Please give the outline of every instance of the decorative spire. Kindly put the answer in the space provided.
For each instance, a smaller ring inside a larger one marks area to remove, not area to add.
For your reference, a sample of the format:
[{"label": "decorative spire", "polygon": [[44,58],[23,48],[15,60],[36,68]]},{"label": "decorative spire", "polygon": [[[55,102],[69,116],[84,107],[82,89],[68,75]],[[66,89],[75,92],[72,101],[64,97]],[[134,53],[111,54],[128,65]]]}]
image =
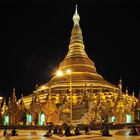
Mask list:
[{"label": "decorative spire", "polygon": [[21,98],[20,105],[21,109],[25,108],[25,105],[23,99],[23,94],[21,94]]},{"label": "decorative spire", "polygon": [[11,100],[9,96],[8,102],[8,106],[10,106],[11,102]]},{"label": "decorative spire", "polygon": [[23,94],[22,92],[21,97],[23,100]]},{"label": "decorative spire", "polygon": [[79,25],[80,17],[77,10],[77,4],[75,8],[75,14],[74,12],[73,19],[74,25],[77,25],[75,24]]},{"label": "decorative spire", "polygon": [[39,86],[36,82],[35,89],[38,90]]},{"label": "decorative spire", "polygon": [[73,16],[73,21],[74,23],[73,28],[71,34],[69,47],[69,51],[66,57],[66,60],[68,57],[68,59],[73,57],[77,57],[88,58],[88,57],[84,49],[84,45],[83,40],[82,31],[79,24],[80,18],[80,17],[77,10],[77,6],[76,4],[75,12]]},{"label": "decorative spire", "polygon": [[15,87],[13,87],[13,98],[15,95]]},{"label": "decorative spire", "polygon": [[128,87],[126,87],[126,95],[128,95]]},{"label": "decorative spire", "polygon": [[122,95],[122,79],[120,79],[119,82],[119,94]]},{"label": "decorative spire", "polygon": [[132,95],[133,98],[135,96],[135,92],[133,90]]},{"label": "decorative spire", "polygon": [[31,104],[35,103],[35,93],[33,93],[32,96],[32,100]]},{"label": "decorative spire", "polygon": [[13,102],[17,102],[16,96],[15,93],[15,88],[14,86],[12,96],[12,100]]}]

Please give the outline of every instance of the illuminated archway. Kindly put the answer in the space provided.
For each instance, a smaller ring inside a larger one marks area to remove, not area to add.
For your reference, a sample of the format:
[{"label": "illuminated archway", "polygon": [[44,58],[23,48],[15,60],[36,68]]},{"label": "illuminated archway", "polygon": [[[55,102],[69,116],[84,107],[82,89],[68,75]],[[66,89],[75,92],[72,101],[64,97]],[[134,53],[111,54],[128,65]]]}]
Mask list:
[{"label": "illuminated archway", "polygon": [[115,116],[112,116],[111,118],[111,122],[114,123],[115,119]]},{"label": "illuminated archway", "polygon": [[131,115],[127,114],[126,117],[126,123],[131,123]]},{"label": "illuminated archway", "polygon": [[32,123],[32,115],[31,114],[27,114],[26,117],[26,123],[27,125],[31,125]]},{"label": "illuminated archway", "polygon": [[9,125],[9,116],[7,115],[5,116],[4,117],[4,125]]},{"label": "illuminated archway", "polygon": [[39,116],[39,125],[44,125],[45,120],[45,116],[44,113],[40,113]]}]

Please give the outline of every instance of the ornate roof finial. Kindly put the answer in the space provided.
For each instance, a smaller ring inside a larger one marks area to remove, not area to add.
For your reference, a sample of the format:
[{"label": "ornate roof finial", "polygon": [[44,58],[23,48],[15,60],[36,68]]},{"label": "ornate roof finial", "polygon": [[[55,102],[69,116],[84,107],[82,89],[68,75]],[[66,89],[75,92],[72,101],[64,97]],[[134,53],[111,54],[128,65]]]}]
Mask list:
[{"label": "ornate roof finial", "polygon": [[126,95],[128,95],[128,87],[126,87]]},{"label": "ornate roof finial", "polygon": [[23,94],[22,92],[21,97],[23,100]]},{"label": "ornate roof finial", "polygon": [[80,17],[78,13],[77,6],[76,4],[75,12],[73,16],[73,21],[75,26],[76,24],[79,25]]},{"label": "ornate roof finial", "polygon": [[120,77],[119,84],[119,94],[122,95],[122,79]]},{"label": "ornate roof finial", "polygon": [[134,90],[133,89],[132,95],[134,98],[135,94]]},{"label": "ornate roof finial", "polygon": [[13,96],[15,96],[15,87],[13,87]]},{"label": "ornate roof finial", "polygon": [[35,88],[36,90],[40,87],[39,86],[36,82]]},{"label": "ornate roof finial", "polygon": [[122,84],[122,78],[120,77],[119,83]]},{"label": "ornate roof finial", "polygon": [[16,93],[15,88],[16,87],[13,87],[12,100],[14,102],[16,102],[17,101],[15,91]]},{"label": "ornate roof finial", "polygon": [[76,3],[75,11],[76,15],[78,12],[77,11],[77,7],[78,7]]}]

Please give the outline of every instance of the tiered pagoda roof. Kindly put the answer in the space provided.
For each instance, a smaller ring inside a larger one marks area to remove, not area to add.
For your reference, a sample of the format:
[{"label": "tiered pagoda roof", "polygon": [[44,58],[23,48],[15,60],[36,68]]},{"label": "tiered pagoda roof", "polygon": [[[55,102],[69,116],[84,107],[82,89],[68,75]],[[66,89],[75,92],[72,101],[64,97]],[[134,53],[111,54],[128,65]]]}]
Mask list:
[{"label": "tiered pagoda roof", "polygon": [[[72,73],[71,72],[72,84],[74,86],[84,86],[86,82],[87,86],[92,84],[93,87],[101,88],[105,88],[109,90],[114,90],[114,85],[111,84],[104,79],[101,75],[97,73],[96,68],[94,63],[88,56],[85,51],[85,46],[83,40],[82,31],[80,27],[79,20],[80,22],[80,17],[77,10],[77,5],[73,17],[73,21],[74,23],[70,39],[69,50],[66,56],[62,62],[60,64],[58,69],[61,71],[65,72],[67,69],[71,69]],[[70,79],[66,78],[66,75],[59,77],[56,75],[48,82],[51,83],[52,87],[59,87],[66,84],[66,82],[68,86],[69,80]]]}]

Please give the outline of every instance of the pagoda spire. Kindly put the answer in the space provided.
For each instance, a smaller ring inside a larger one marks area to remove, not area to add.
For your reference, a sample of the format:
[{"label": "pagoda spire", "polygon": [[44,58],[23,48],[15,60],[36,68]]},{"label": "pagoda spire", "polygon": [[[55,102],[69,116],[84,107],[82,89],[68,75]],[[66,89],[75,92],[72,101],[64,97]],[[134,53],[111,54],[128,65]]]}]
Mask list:
[{"label": "pagoda spire", "polygon": [[84,49],[85,47],[83,42],[82,29],[81,31],[79,20],[80,22],[80,17],[78,13],[77,5],[76,4],[75,12],[72,19],[73,19],[73,27],[71,33],[69,48],[69,51],[66,57],[66,59],[69,58],[67,59],[71,58],[76,57],[81,57],[88,58],[88,57]]},{"label": "pagoda spire", "polygon": [[[48,85],[50,81],[51,82],[53,86],[53,84],[61,85],[63,88],[62,82],[66,83],[67,84],[64,86],[69,86],[69,78],[67,78],[65,77],[66,73],[65,73],[69,68],[72,72],[70,76],[72,81],[73,87],[75,84],[79,86],[78,82],[83,83],[88,83],[88,88],[91,83],[97,83],[102,89],[106,88],[110,88],[108,89],[113,90],[113,85],[106,81],[101,75],[97,73],[96,68],[93,61],[89,58],[87,54],[86,55],[85,47],[82,34],[82,31],[80,27],[80,16],[78,11],[77,4],[72,18],[73,20],[73,27],[71,33],[69,47],[68,53],[59,65],[58,70],[64,72],[65,74],[59,78],[56,74],[52,79],[47,83]],[[76,86],[75,86],[76,88],[78,87]],[[49,87],[48,88],[49,90]]]},{"label": "pagoda spire", "polygon": [[17,101],[15,93],[15,87],[13,87],[12,100],[13,102],[17,102]]},{"label": "pagoda spire", "polygon": [[13,87],[13,91],[12,95],[14,98],[15,94],[15,87]]},{"label": "pagoda spire", "polygon": [[119,94],[122,95],[122,79],[120,79],[119,82]]},{"label": "pagoda spire", "polygon": [[133,89],[132,96],[133,97],[135,97],[135,93]]},{"label": "pagoda spire", "polygon": [[126,94],[128,97],[128,87],[126,87]]},{"label": "pagoda spire", "polygon": [[21,94],[21,100],[20,104],[23,105],[24,103],[23,98],[23,94]]}]

